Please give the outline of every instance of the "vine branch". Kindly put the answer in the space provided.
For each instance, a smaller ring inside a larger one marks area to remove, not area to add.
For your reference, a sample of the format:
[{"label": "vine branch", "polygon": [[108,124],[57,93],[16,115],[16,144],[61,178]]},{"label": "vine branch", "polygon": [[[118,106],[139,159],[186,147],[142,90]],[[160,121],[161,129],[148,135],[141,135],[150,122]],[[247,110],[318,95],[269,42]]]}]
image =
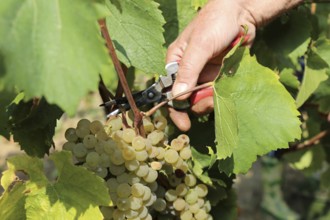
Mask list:
[{"label": "vine branch", "polygon": [[324,130],[313,137],[299,144],[294,148],[298,150],[300,149],[304,149],[318,143],[320,140],[329,134],[329,131],[328,130]]},{"label": "vine branch", "polygon": [[134,100],[131,92],[128,85],[125,75],[118,58],[109,33],[104,19],[101,20],[99,20],[99,24],[101,29],[102,34],[106,42],[107,47],[110,55],[113,62],[121,84],[126,97],[134,115],[134,127],[136,131],[136,133],[142,135],[140,136],[145,136],[145,133],[142,124],[142,116],[139,109],[138,109]]}]

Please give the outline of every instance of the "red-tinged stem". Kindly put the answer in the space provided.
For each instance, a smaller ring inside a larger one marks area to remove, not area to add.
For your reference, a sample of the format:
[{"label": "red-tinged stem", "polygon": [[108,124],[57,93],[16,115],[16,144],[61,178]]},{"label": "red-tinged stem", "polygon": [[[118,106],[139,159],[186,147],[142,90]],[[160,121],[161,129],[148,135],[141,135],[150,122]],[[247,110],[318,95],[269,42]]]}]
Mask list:
[{"label": "red-tinged stem", "polygon": [[100,24],[102,34],[106,42],[107,47],[112,60],[114,65],[124,92],[130,106],[133,111],[134,117],[134,127],[137,133],[141,135],[141,136],[145,136],[145,133],[143,128],[142,119],[142,115],[138,108],[137,107],[130,90],[123,70],[121,66],[120,62],[118,58],[109,33],[105,22],[105,19],[103,19],[99,21],[99,26]]},{"label": "red-tinged stem", "polygon": [[180,93],[174,96],[169,99],[163,101],[158,104],[148,111],[146,112],[142,112],[142,114],[146,116],[150,116],[155,113],[158,109],[166,104],[171,101],[181,96],[195,91],[198,90],[213,86],[214,84],[214,82],[207,82],[209,83],[205,83],[188,90]]}]

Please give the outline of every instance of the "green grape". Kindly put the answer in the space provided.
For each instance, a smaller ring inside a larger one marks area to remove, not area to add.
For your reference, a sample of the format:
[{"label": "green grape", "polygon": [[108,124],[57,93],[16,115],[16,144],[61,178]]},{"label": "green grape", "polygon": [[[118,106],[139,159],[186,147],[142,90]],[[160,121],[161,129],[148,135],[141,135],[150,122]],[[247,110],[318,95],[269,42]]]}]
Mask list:
[{"label": "green grape", "polygon": [[179,151],[184,148],[184,141],[181,139],[180,139],[176,138],[178,139],[173,139],[171,142],[171,148],[177,151]]},{"label": "green grape", "polygon": [[171,176],[174,170],[173,171],[173,166],[172,166],[169,164],[165,164],[167,163],[163,164],[162,168],[165,173],[170,176]]},{"label": "green grape", "polygon": [[118,183],[126,183],[130,184],[130,177],[128,173],[125,172],[117,176],[117,179]]},{"label": "green grape", "polygon": [[151,188],[145,187],[144,190],[145,188],[144,193],[142,197],[142,200],[145,201],[149,200],[151,197],[152,193],[150,189]]},{"label": "green grape", "polygon": [[104,152],[110,155],[114,153],[114,152],[117,148],[117,144],[114,140],[110,139],[106,141],[104,142],[105,141],[100,141],[104,144],[103,145]]},{"label": "green grape", "polygon": [[87,149],[83,143],[77,143],[73,148],[73,153],[75,157],[80,158],[85,157],[87,154]]},{"label": "green grape", "polygon": [[104,132],[104,127],[102,123],[100,121],[96,120],[92,122],[91,122],[89,126],[89,130],[90,130],[92,134],[97,134],[98,132],[103,130]]},{"label": "green grape", "polygon": [[158,117],[155,117],[153,121],[154,123],[155,128],[159,130],[164,130],[166,128],[167,124],[167,119],[165,117],[161,116],[156,116]]},{"label": "green grape", "polygon": [[79,120],[79,122],[77,123],[77,127],[84,127],[89,129],[89,127],[91,122],[87,119],[83,119]]},{"label": "green grape", "polygon": [[108,155],[104,153],[103,152],[100,156],[100,166],[103,167],[109,167],[110,165],[110,159]]},{"label": "green grape", "polygon": [[108,189],[109,187],[109,192],[117,192],[117,188],[119,185],[119,183],[118,183],[116,178],[111,178],[106,181],[106,182]]},{"label": "green grape", "polygon": [[108,123],[112,131],[116,131],[121,129],[122,127],[122,120],[119,116],[115,116],[117,117],[111,118],[110,119]]},{"label": "green grape", "polygon": [[206,185],[204,184],[198,184],[195,188],[196,191],[199,197],[205,197],[207,195],[208,191],[208,189]]},{"label": "green grape", "polygon": [[146,161],[148,158],[148,154],[146,150],[141,150],[143,151],[136,151],[136,159],[141,162]]},{"label": "green grape", "polygon": [[125,215],[127,219],[133,219],[139,216],[139,212],[131,209],[125,211]]},{"label": "green grape", "polygon": [[148,150],[148,154],[150,159],[152,159],[158,156],[159,152],[158,147],[156,147],[152,146],[150,150]]},{"label": "green grape", "polygon": [[152,220],[152,216],[149,214],[144,218],[140,220]]},{"label": "green grape", "polygon": [[148,209],[144,206],[142,206],[138,211],[139,214],[137,215],[141,218],[145,218],[148,214]]},{"label": "green grape", "polygon": [[149,168],[147,164],[140,164],[140,165],[136,171],[135,172],[136,175],[140,177],[143,177],[147,175],[149,171]]},{"label": "green grape", "polygon": [[162,166],[162,163],[158,161],[153,161],[150,163],[150,167],[154,170],[161,170]]},{"label": "green grape", "polygon": [[117,176],[118,176],[124,173],[125,171],[125,166],[123,165],[117,165],[110,163],[109,170],[112,175]]},{"label": "green grape", "polygon": [[184,162],[182,158],[179,157],[178,160],[172,165],[176,168],[178,168],[182,166]]},{"label": "green grape", "polygon": [[104,151],[105,141],[98,140],[94,148],[95,151],[100,154],[105,153]]},{"label": "green grape", "polygon": [[183,220],[189,220],[193,219],[193,215],[192,214],[189,210],[187,210],[180,213],[180,219]]},{"label": "green grape", "polygon": [[127,128],[123,130],[122,139],[127,143],[132,143],[132,141],[136,135],[135,134],[135,133],[134,129],[131,128]]},{"label": "green grape", "polygon": [[164,159],[165,153],[165,149],[163,147],[159,147],[157,148],[158,150],[158,155],[155,157],[159,160],[160,160]]},{"label": "green grape", "polygon": [[132,146],[135,150],[140,151],[144,149],[145,149],[146,145],[146,143],[144,142],[146,142],[144,138],[140,136],[137,136],[133,138],[132,142]]},{"label": "green grape", "polygon": [[78,136],[76,134],[76,129],[72,128],[68,128],[65,132],[65,137],[67,141],[72,142],[76,142],[78,140]]},{"label": "green grape", "polygon": [[164,198],[165,196],[166,191],[164,187],[162,186],[158,186],[156,191],[155,192],[156,196],[159,198]]},{"label": "green grape", "polygon": [[187,186],[192,187],[195,185],[196,185],[196,181],[197,181],[195,176],[191,174],[189,174],[185,176],[184,181]]},{"label": "green grape", "polygon": [[124,147],[122,151],[122,154],[123,158],[127,161],[134,160],[136,158],[138,161],[138,156],[134,149],[132,148],[134,147],[126,146],[128,147]]},{"label": "green grape", "polygon": [[164,158],[166,162],[172,164],[176,162],[177,162],[178,158],[179,160],[179,156],[178,152],[172,149],[168,149],[165,153]]},{"label": "green grape", "polygon": [[190,147],[184,147],[180,152],[180,156],[183,160],[187,160],[191,158],[192,154]]},{"label": "green grape", "polygon": [[114,205],[115,204],[116,204],[118,200],[119,197],[118,196],[116,192],[110,192],[109,194],[111,199]]},{"label": "green grape", "polygon": [[160,212],[164,211],[166,208],[166,202],[165,200],[161,198],[157,198],[154,203],[153,202],[152,208],[157,211]]},{"label": "green grape", "polygon": [[180,211],[184,210],[185,206],[186,208],[186,203],[184,199],[180,198],[177,198],[173,203],[173,208],[178,211]]},{"label": "green grape", "polygon": [[208,200],[204,202],[203,208],[204,208],[206,212],[210,212],[211,210],[211,204],[209,200]]},{"label": "green grape", "polygon": [[105,141],[109,139],[109,137],[107,133],[106,133],[104,129],[101,130],[96,133],[96,136],[97,140],[101,140]]},{"label": "green grape", "polygon": [[123,131],[122,130],[119,130],[115,131],[115,132],[111,134],[112,139],[119,142],[120,141],[122,141]]},{"label": "green grape", "polygon": [[200,209],[196,212],[198,213],[195,213],[194,217],[199,220],[206,220],[208,216],[208,214],[204,211],[206,210]]},{"label": "green grape", "polygon": [[130,209],[130,199],[128,198],[118,198],[117,202],[116,204],[118,209],[122,211],[125,211]]},{"label": "green grape", "polygon": [[146,188],[143,184],[139,183],[134,183],[131,187],[131,192],[134,197],[142,197],[144,195],[145,189]]},{"label": "green grape", "polygon": [[141,178],[137,176],[133,173],[129,173],[130,177],[130,183],[131,185],[137,183],[141,182]]},{"label": "green grape", "polygon": [[165,198],[168,202],[172,202],[176,200],[177,199],[177,195],[175,190],[174,189],[170,189],[168,190],[167,190],[165,194]]},{"label": "green grape", "polygon": [[197,202],[198,200],[198,195],[196,191],[194,190],[189,190],[185,196],[185,199],[188,204],[193,204]]},{"label": "green grape", "polygon": [[158,176],[158,172],[150,168],[149,167],[149,171],[147,175],[142,178],[146,181],[144,182],[150,183],[156,181],[156,180]]},{"label": "green grape", "polygon": [[105,178],[108,174],[108,170],[107,169],[102,167],[98,167],[96,171],[95,172],[96,174],[102,178]]},{"label": "green grape", "polygon": [[97,140],[94,135],[88,134],[90,135],[85,136],[83,140],[83,144],[85,145],[87,149],[93,149],[97,143]]},{"label": "green grape", "polygon": [[125,161],[123,157],[122,156],[122,152],[121,154],[120,150],[116,150],[113,152],[114,153],[110,155],[110,159],[113,164],[118,165],[124,164]]},{"label": "green grape", "polygon": [[87,165],[93,168],[97,167],[99,165],[100,157],[98,153],[94,152],[89,152],[86,157],[86,161]]},{"label": "green grape", "polygon": [[76,144],[72,142],[68,142],[64,143],[64,144],[62,148],[64,150],[69,151],[73,151],[73,149]]},{"label": "green grape", "polygon": [[189,166],[188,165],[184,160],[183,163],[181,166],[179,166],[175,168],[179,169],[185,173],[187,173],[189,169]]},{"label": "green grape", "polygon": [[136,160],[128,160],[130,161],[125,161],[125,166],[128,171],[134,171],[138,169],[140,165],[140,162]]},{"label": "green grape", "polygon": [[184,145],[186,146],[190,143],[190,139],[189,136],[186,135],[186,134],[182,134],[178,136],[177,139],[180,139],[184,141]]},{"label": "green grape", "polygon": [[76,131],[76,135],[80,138],[84,138],[86,136],[90,134],[90,132],[88,128],[84,127],[77,127]]},{"label": "green grape", "polygon": [[157,190],[158,186],[158,185],[157,181],[153,181],[155,182],[148,183],[147,185],[153,193],[154,192]]},{"label": "green grape", "polygon": [[164,137],[164,133],[162,131],[156,130],[154,131],[153,131],[149,134],[148,134],[147,138],[150,140],[152,145],[157,145]]},{"label": "green grape", "polygon": [[135,196],[130,196],[130,208],[133,210],[137,210],[141,208],[143,204],[142,198],[134,197]]},{"label": "green grape", "polygon": [[156,201],[157,197],[154,193],[151,193],[149,198],[145,197],[141,198],[144,199],[144,205],[148,207],[152,206],[155,201]]},{"label": "green grape", "polygon": [[113,214],[113,219],[116,220],[125,220],[125,216],[124,212],[119,210],[120,209],[115,209],[114,213]]},{"label": "green grape", "polygon": [[189,189],[190,188],[183,183],[179,183],[181,184],[177,185],[175,191],[176,189],[176,194],[179,196],[185,196]]},{"label": "green grape", "polygon": [[189,211],[194,214],[198,212],[197,211],[201,208],[200,207],[198,203],[197,201],[196,203],[189,205]]},{"label": "green grape", "polygon": [[147,134],[152,132],[154,130],[154,126],[149,117],[143,117],[143,123],[144,129]]},{"label": "green grape", "polygon": [[114,209],[113,207],[101,206],[100,208],[100,212],[101,211],[103,216],[105,220],[111,220],[113,215]]},{"label": "green grape", "polygon": [[205,200],[201,198],[198,198],[197,202],[200,207],[204,206],[205,202]]},{"label": "green grape", "polygon": [[128,198],[131,194],[131,186],[127,183],[122,183],[118,185],[117,190],[117,195],[121,198]]}]

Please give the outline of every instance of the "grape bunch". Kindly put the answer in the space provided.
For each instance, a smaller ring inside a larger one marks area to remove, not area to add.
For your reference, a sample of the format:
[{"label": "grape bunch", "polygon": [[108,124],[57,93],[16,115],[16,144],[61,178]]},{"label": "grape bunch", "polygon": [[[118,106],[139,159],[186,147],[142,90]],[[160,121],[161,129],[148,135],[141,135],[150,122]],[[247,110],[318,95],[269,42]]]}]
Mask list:
[{"label": "grape bunch", "polygon": [[188,135],[182,134],[169,142],[164,131],[167,125],[166,117],[160,116],[156,117],[152,120],[146,117],[143,122],[147,138],[136,135],[135,129],[123,127],[122,117],[118,116],[110,119],[104,126],[100,121],[90,121],[86,119],[79,120],[76,128],[68,128],[64,134],[67,140],[62,149],[71,151],[77,163],[85,167],[106,180],[113,206],[109,207],[100,207],[105,219],[121,220],[125,219],[134,220],[171,219],[194,220],[209,220],[213,218],[209,213],[211,209],[210,203],[206,198],[208,187],[197,179],[190,170],[187,162],[192,158]]}]

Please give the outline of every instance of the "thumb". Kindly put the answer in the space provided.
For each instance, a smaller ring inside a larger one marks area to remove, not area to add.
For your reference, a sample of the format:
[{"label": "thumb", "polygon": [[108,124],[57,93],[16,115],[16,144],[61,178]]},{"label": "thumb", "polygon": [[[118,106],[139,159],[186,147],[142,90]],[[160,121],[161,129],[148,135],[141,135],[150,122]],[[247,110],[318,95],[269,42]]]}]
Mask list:
[{"label": "thumb", "polygon": [[[174,96],[178,94],[186,91],[196,86],[199,76],[208,60],[212,54],[211,50],[208,45],[204,46],[202,44],[190,42],[184,53],[184,54],[180,62],[178,71],[175,82],[172,89],[172,92]],[[191,93],[180,96],[178,99],[179,100],[187,99]]]}]

